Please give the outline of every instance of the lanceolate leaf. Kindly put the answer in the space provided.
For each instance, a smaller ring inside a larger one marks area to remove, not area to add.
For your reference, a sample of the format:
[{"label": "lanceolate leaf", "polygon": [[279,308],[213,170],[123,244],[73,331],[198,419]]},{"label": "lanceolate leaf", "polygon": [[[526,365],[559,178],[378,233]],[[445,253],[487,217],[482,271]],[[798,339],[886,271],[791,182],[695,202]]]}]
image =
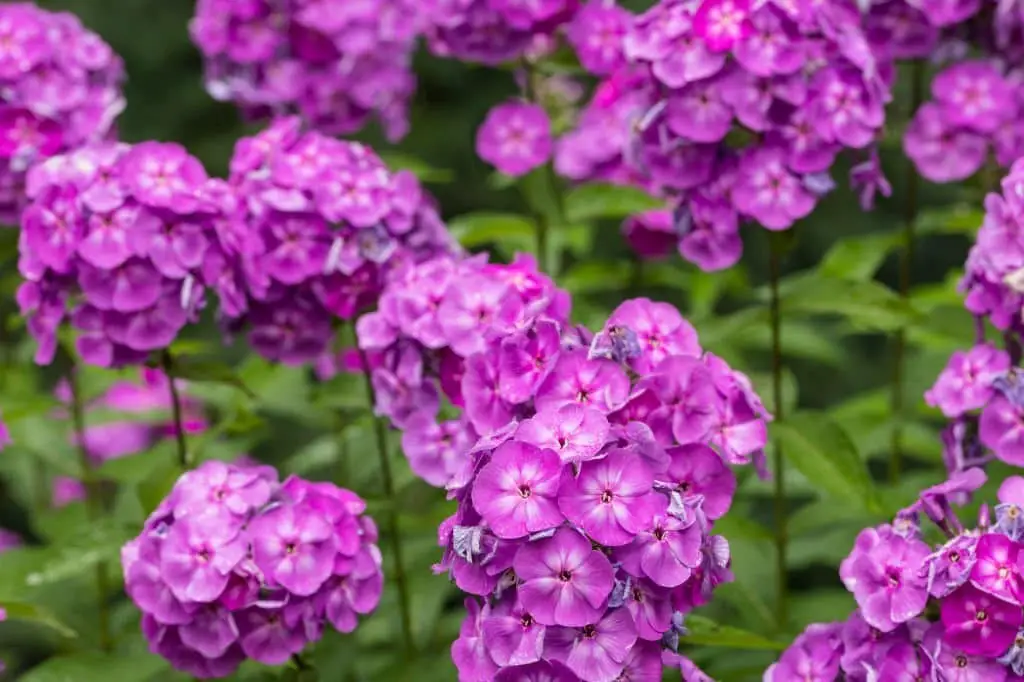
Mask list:
[{"label": "lanceolate leaf", "polygon": [[771,425],[771,434],[781,446],[786,460],[809,480],[815,488],[835,498],[851,502],[872,510],[879,507],[870,476],[850,436],[826,414],[821,412],[803,411],[787,416],[785,420]]},{"label": "lanceolate leaf", "polygon": [[786,643],[769,639],[757,634],[733,627],[719,624],[709,619],[694,615],[687,615],[685,625],[689,632],[680,640],[684,643],[728,648],[782,651],[787,647]]},{"label": "lanceolate leaf", "polygon": [[78,636],[75,631],[63,623],[53,614],[45,608],[32,604],[10,601],[0,601],[0,610],[5,610],[7,619],[27,621],[40,624],[53,630],[65,637],[73,638]]},{"label": "lanceolate leaf", "polygon": [[586,184],[569,191],[565,198],[565,218],[571,222],[581,222],[598,219],[621,219],[633,214],[665,206],[665,201],[653,197],[639,189],[631,187],[605,184]]}]

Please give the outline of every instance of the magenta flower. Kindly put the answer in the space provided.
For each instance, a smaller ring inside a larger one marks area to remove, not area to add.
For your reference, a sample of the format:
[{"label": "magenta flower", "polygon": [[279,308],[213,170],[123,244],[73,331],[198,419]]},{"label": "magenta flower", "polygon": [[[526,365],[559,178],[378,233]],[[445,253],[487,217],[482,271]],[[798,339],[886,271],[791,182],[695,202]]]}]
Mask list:
[{"label": "magenta flower", "polygon": [[978,541],[974,549],[975,562],[970,574],[971,584],[980,590],[1012,604],[1020,604],[1024,595],[1024,585],[1020,571],[1020,555],[1021,545],[1008,537],[994,533],[986,533]]},{"label": "magenta flower", "polygon": [[689,579],[702,562],[702,529],[695,519],[684,520],[664,513],[653,517],[631,544],[618,549],[616,555],[632,575],[645,576],[658,585],[667,588],[678,587]]},{"label": "magenta flower", "polygon": [[636,628],[628,612],[623,609],[615,609],[599,620],[578,628],[565,628],[552,633],[547,642],[553,657],[561,662],[582,680],[608,681],[617,679],[624,669],[628,655],[637,640]]},{"label": "magenta flower", "polygon": [[994,393],[993,383],[996,378],[1006,372],[1010,366],[1010,359],[1007,353],[987,343],[977,345],[967,352],[958,351],[953,353],[946,367],[939,376],[934,386],[925,393],[925,400],[931,406],[940,408],[945,416],[952,419],[960,416],[966,412],[984,407]]},{"label": "magenta flower", "polygon": [[936,100],[941,106],[948,122],[954,126],[964,127],[980,133],[991,133],[1001,126],[1014,109],[1014,90],[994,64],[979,61],[969,61],[956,64],[942,71],[932,82],[932,92]]},{"label": "magenta flower", "polygon": [[250,528],[254,538],[253,557],[256,564],[272,584],[279,585],[300,596],[309,596],[318,590],[331,574],[333,564],[332,559],[337,551],[334,529],[325,519],[312,513],[302,513],[289,506],[270,510],[251,523]]},{"label": "magenta flower", "polygon": [[493,679],[498,667],[491,658],[486,647],[482,627],[484,620],[489,614],[489,606],[481,607],[477,599],[469,598],[465,600],[467,615],[462,624],[459,637],[453,642],[451,649],[452,658],[459,672],[459,682],[486,682]]},{"label": "magenta flower", "polygon": [[209,602],[218,598],[227,585],[232,571],[245,558],[246,548],[244,540],[240,537],[237,526],[218,514],[184,517],[174,525],[161,546],[160,557],[160,566],[164,579],[176,598],[183,602]]},{"label": "magenta flower", "polygon": [[668,470],[664,476],[684,498],[700,495],[703,499],[701,509],[710,521],[725,515],[730,506],[737,486],[736,477],[717,454],[709,446],[698,444],[690,444],[671,448],[666,451],[670,458]]},{"label": "magenta flower", "polygon": [[482,633],[488,644],[489,653],[493,661],[501,667],[527,665],[540,661],[544,651],[546,628],[534,620],[532,615],[520,605],[510,600],[505,600],[493,608],[482,624]]},{"label": "magenta flower", "polygon": [[616,308],[609,317],[606,327],[616,325],[625,327],[635,334],[641,349],[641,356],[629,359],[630,368],[639,373],[650,373],[667,357],[677,355],[699,357],[702,353],[695,330],[691,324],[681,317],[677,309],[669,304],[654,302],[645,298],[626,300]]},{"label": "magenta flower", "polygon": [[749,215],[767,229],[780,230],[789,228],[795,221],[808,215],[813,209],[816,202],[814,197],[785,165],[785,155],[781,150],[765,147],[744,157],[741,162],[740,178],[733,190],[732,196],[738,210]]},{"label": "magenta flower", "polygon": [[594,540],[606,546],[619,546],[627,544],[643,529],[647,527],[653,517],[659,510],[659,502],[664,499],[652,491],[653,475],[643,462],[628,450],[612,450],[600,459],[583,463],[577,476],[564,475],[558,495],[559,508],[568,520],[581,528]]},{"label": "magenta flower", "polygon": [[612,361],[601,359],[588,359],[586,351],[576,350],[562,353],[547,377],[538,388],[535,398],[536,409],[540,411],[558,408],[566,404],[575,404],[592,407],[606,414],[622,406],[629,397],[630,380],[621,367]]},{"label": "magenta flower", "polygon": [[853,594],[867,623],[882,632],[888,632],[922,612],[928,599],[927,583],[922,567],[930,551],[922,541],[890,533],[882,534],[872,531],[865,531],[853,551],[844,563],[842,571],[844,582]]},{"label": "magenta flower", "polygon": [[484,160],[506,175],[515,176],[523,175],[547,162],[551,155],[553,146],[550,119],[541,107],[518,101],[511,101],[492,108],[478,132],[476,142],[477,153]]},{"label": "magenta flower", "polygon": [[498,538],[514,539],[558,526],[564,520],[556,501],[563,464],[555,452],[522,442],[509,442],[497,447],[488,464],[478,473],[472,492],[473,505]]},{"label": "magenta flower", "polygon": [[[513,563],[515,574],[522,582],[519,588],[520,602],[539,624],[552,626],[581,627],[597,621],[605,610],[614,582],[612,565],[602,552],[594,549],[585,537],[568,528],[561,528],[550,537],[531,542],[518,550]],[[631,626],[632,622],[627,612],[623,611]]]},{"label": "magenta flower", "polygon": [[665,419],[670,426],[673,435],[679,443],[686,444],[703,440],[712,424],[714,406],[718,399],[710,372],[699,359],[685,356],[673,356],[660,363],[656,371],[641,382],[641,386],[650,391],[662,403],[652,416]]},{"label": "magenta flower", "polygon": [[979,434],[981,443],[990,449],[1001,460],[1015,466],[1024,466],[1024,405],[1018,405],[1002,395],[996,395],[983,409],[979,423]]},{"label": "magenta flower", "polygon": [[839,633],[842,623],[814,624],[807,628],[765,673],[763,682],[785,682],[798,680],[810,682],[830,682],[836,678],[840,671]]},{"label": "magenta flower", "polygon": [[746,38],[753,30],[748,18],[750,6],[749,0],[708,0],[702,4],[695,14],[693,20],[693,29],[696,35],[704,40],[709,48],[717,52],[722,52],[730,49],[738,42]]},{"label": "magenta flower", "polygon": [[520,423],[515,435],[516,439],[536,446],[540,448],[556,452],[564,463],[577,463],[595,458],[606,443],[610,429],[607,418],[598,410],[582,405],[569,403],[555,409],[541,410],[533,417]]},{"label": "magenta flower", "polygon": [[993,657],[1003,654],[1010,646],[1024,621],[1024,614],[1019,605],[1009,603],[979,590],[971,585],[965,585],[942,600],[941,618],[945,631],[943,637],[945,643],[970,655]]},{"label": "magenta flower", "polygon": [[904,150],[924,177],[934,182],[947,183],[966,179],[979,170],[983,164],[987,154],[987,145],[984,137],[972,131],[957,128],[947,119],[944,108],[935,103],[926,103],[918,109],[907,130],[903,140]]}]

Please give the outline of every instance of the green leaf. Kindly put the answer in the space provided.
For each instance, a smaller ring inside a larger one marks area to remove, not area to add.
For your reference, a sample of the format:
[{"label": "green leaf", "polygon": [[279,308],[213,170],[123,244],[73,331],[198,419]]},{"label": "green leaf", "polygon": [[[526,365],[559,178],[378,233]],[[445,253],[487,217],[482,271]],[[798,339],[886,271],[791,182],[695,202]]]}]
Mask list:
[{"label": "green leaf", "polygon": [[629,263],[623,261],[605,262],[596,262],[592,260],[576,264],[559,279],[559,284],[568,292],[575,295],[607,291],[620,291],[627,286],[631,273],[631,268]]},{"label": "green leaf", "polygon": [[151,471],[149,475],[139,482],[136,488],[136,494],[144,514],[147,516],[155,510],[161,502],[171,491],[183,472],[178,463],[164,460],[162,464],[156,465]]},{"label": "green leaf", "polygon": [[787,279],[785,289],[781,298],[782,316],[788,317],[810,314],[833,315],[841,316],[857,330],[890,332],[920,321],[924,317],[911,304],[883,285],[874,281],[854,281],[803,273]]},{"label": "green leaf", "polygon": [[922,210],[918,216],[915,228],[919,234],[956,234],[974,236],[984,219],[984,212],[979,206],[965,203],[958,203],[952,205]]},{"label": "green leaf", "polygon": [[685,625],[688,631],[682,641],[688,644],[694,644],[737,649],[782,651],[787,647],[786,643],[772,640],[757,634],[733,627],[719,624],[707,618],[689,614],[685,618]]},{"label": "green leaf", "polygon": [[0,601],[0,610],[6,611],[7,618],[13,620],[19,620],[36,623],[49,628],[61,635],[68,638],[74,638],[78,636],[75,631],[63,623],[53,614],[48,610],[40,606],[12,601]]},{"label": "green leaf", "polygon": [[120,548],[134,535],[134,531],[108,518],[92,523],[85,527],[80,535],[59,545],[48,548],[43,552],[41,564],[24,578],[27,586],[36,587],[52,584],[83,575],[96,565],[106,561],[115,562],[119,560]]},{"label": "green leaf", "polygon": [[524,216],[508,213],[476,212],[461,215],[449,221],[449,229],[464,247],[471,249],[498,242],[505,244],[514,249],[531,250],[534,246],[533,242],[536,229],[534,222]]},{"label": "green leaf", "polygon": [[566,219],[570,222],[583,222],[601,219],[622,219],[633,214],[664,207],[666,201],[653,197],[642,190],[632,187],[598,183],[592,183],[575,187],[567,192],[564,201]]},{"label": "green leaf", "polygon": [[835,243],[824,256],[817,269],[821,274],[826,276],[857,281],[871,280],[892,249],[900,243],[899,235],[886,233],[874,233],[876,234],[859,235],[845,238]]},{"label": "green leaf", "polygon": [[773,423],[770,428],[771,433],[781,444],[785,458],[792,466],[805,476],[815,488],[836,498],[855,503],[873,511],[880,508],[870,476],[850,436],[824,412],[802,411],[788,416],[782,421]]},{"label": "green leaf", "polygon": [[169,375],[190,381],[214,383],[228,385],[241,391],[248,397],[252,399],[256,398],[255,394],[246,386],[233,368],[221,361],[192,358],[188,356],[175,357],[171,365]]},{"label": "green leaf", "polygon": [[452,182],[454,175],[451,170],[434,168],[421,159],[407,154],[396,152],[381,152],[379,155],[388,167],[395,170],[406,170],[412,173],[421,181],[425,183],[441,184]]},{"label": "green leaf", "polygon": [[103,654],[96,652],[85,652],[77,655],[51,658],[18,677],[20,682],[130,682],[144,682],[160,671],[167,669],[168,665],[160,657],[146,653],[128,655],[120,654]]}]

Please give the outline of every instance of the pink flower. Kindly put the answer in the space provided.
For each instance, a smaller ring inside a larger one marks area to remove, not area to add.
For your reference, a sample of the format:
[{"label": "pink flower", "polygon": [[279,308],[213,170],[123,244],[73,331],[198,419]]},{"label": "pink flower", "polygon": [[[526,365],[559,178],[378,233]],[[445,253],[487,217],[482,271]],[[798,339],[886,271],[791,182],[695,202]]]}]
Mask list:
[{"label": "pink flower", "polygon": [[1024,614],[1019,605],[1009,603],[979,590],[972,585],[964,585],[942,601],[941,618],[945,631],[943,639],[946,644],[961,650],[966,654],[990,657],[1000,656],[1009,648],[1024,621]]},{"label": "pink flower", "polygon": [[498,537],[512,539],[556,527],[564,520],[557,506],[556,498],[563,464],[555,452],[522,442],[507,442],[498,447],[493,454],[490,461],[478,474],[472,492],[473,505]]},{"label": "pink flower", "polygon": [[476,149],[480,157],[506,175],[517,176],[523,175],[547,162],[552,153],[553,145],[550,121],[541,107],[518,101],[511,101],[491,109],[477,134]]}]

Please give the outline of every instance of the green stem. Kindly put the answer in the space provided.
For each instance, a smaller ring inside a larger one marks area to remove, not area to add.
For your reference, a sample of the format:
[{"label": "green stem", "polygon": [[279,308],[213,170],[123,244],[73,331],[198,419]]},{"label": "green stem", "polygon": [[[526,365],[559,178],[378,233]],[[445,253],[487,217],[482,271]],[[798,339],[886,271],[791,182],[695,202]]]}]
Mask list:
[{"label": "green stem", "polygon": [[[788,621],[788,562],[787,558],[788,542],[788,509],[782,443],[776,438],[773,449],[774,490],[773,494],[775,525],[776,570],[777,576],[777,615],[780,629],[786,628]],[[781,310],[779,289],[782,249],[777,233],[771,233],[769,253],[770,319],[772,350],[772,395],[774,419],[780,423],[784,417],[782,386],[783,361],[781,331]]]},{"label": "green stem", "polygon": [[[71,397],[71,411],[81,471],[81,475],[86,494],[85,504],[88,517],[93,524],[101,521],[104,513],[101,487],[94,470],[86,444],[85,435],[86,431],[84,413],[84,407],[76,367],[72,365],[68,378]],[[113,652],[113,643],[110,624],[109,597],[111,590],[107,562],[99,562],[95,568],[95,579],[97,595],[97,609],[98,633],[100,648],[105,652]]]},{"label": "green stem", "polygon": [[[902,467],[903,451],[903,434],[904,390],[907,341],[905,328],[900,328],[896,333],[894,344],[894,357],[891,384],[891,410],[894,421],[890,444],[890,455],[888,471],[890,483],[898,483]],[[906,199],[904,206],[902,242],[899,254],[899,295],[904,300],[908,299],[910,293],[915,240],[915,229],[918,213],[919,177],[912,162],[907,158]],[[910,118],[916,112],[924,97],[924,64],[919,60],[912,64]]]},{"label": "green stem", "polygon": [[161,356],[161,363],[168,382],[171,401],[173,422],[177,447],[177,453],[179,464],[183,470],[191,469],[191,462],[184,425],[182,405],[182,401],[173,374],[173,358],[169,350],[164,350]]},{"label": "green stem", "polygon": [[367,397],[374,426],[374,431],[387,507],[386,511],[389,537],[394,560],[394,581],[397,587],[399,600],[401,627],[406,657],[410,659],[415,655],[415,644],[412,627],[410,591],[407,577],[404,570],[403,550],[399,528],[399,522],[397,508],[397,498],[388,451],[386,427],[383,421],[373,413],[376,402],[370,371],[370,365],[364,351],[359,349]]}]

